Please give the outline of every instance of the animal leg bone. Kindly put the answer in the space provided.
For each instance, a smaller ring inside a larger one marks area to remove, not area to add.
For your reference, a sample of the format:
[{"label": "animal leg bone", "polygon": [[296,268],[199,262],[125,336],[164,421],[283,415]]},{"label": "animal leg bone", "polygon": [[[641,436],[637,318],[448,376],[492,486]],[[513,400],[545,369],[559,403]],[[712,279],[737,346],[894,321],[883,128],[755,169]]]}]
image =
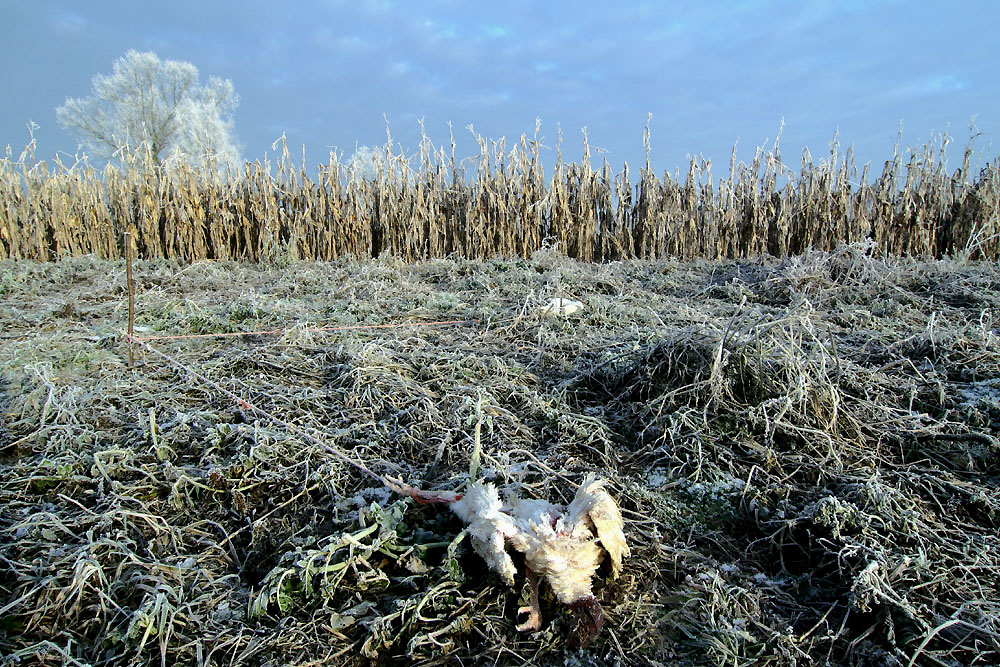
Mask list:
[{"label": "animal leg bone", "polygon": [[518,614],[527,613],[528,617],[525,621],[517,626],[518,631],[526,631],[530,630],[534,631],[540,629],[542,620],[539,598],[539,578],[532,570],[526,569],[527,576],[531,589],[529,605],[518,609]]},{"label": "animal leg bone", "polygon": [[385,477],[382,482],[391,490],[401,495],[410,497],[420,504],[446,504],[455,502],[463,498],[462,494],[448,491],[428,491],[419,489],[411,486],[398,478]]}]

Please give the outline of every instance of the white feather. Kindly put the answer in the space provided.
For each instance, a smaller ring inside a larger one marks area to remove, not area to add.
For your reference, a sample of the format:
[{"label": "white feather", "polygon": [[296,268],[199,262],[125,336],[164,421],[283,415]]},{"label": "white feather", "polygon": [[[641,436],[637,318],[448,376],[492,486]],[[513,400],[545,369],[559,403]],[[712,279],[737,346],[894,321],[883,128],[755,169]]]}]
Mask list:
[{"label": "white feather", "polygon": [[460,500],[450,503],[450,507],[468,526],[467,531],[472,538],[473,548],[486,561],[490,568],[499,573],[509,585],[513,585],[516,569],[505,549],[506,540],[514,536],[517,531],[511,518],[503,511],[498,492],[493,484],[478,483],[471,486]]},{"label": "white feather", "polygon": [[591,583],[605,551],[611,556],[613,576],[620,574],[622,559],[630,553],[625,539],[621,514],[616,503],[606,490],[604,482],[589,475],[584,481],[568,508],[541,500],[514,498],[509,508],[503,506],[494,484],[474,483],[461,499],[449,505],[467,525],[475,549],[508,584],[513,584],[514,566],[504,547],[508,544],[524,554],[526,566],[535,574],[545,577],[560,601],[568,604],[592,595]]},{"label": "white feather", "polygon": [[580,311],[584,308],[584,304],[579,301],[563,298],[553,298],[545,305],[538,310],[543,317],[565,317],[576,313]]}]

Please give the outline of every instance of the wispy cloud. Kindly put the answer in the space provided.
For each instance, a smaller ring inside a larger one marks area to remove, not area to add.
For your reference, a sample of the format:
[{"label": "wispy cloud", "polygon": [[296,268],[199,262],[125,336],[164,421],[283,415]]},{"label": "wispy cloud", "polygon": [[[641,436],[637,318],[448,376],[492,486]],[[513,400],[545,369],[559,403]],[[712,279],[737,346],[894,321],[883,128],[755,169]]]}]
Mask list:
[{"label": "wispy cloud", "polygon": [[877,97],[882,100],[899,100],[903,101],[936,96],[965,90],[969,87],[967,82],[960,76],[953,74],[939,74],[935,75],[917,77],[906,81],[900,84],[886,88],[883,94]]},{"label": "wispy cloud", "polygon": [[948,74],[931,77],[922,81],[918,85],[919,91],[924,94],[936,94],[961,90],[965,89],[967,85],[963,79],[957,76]]},{"label": "wispy cloud", "polygon": [[452,39],[458,35],[458,30],[456,22],[446,21],[438,21],[430,19],[425,19],[422,25],[433,41]]},{"label": "wispy cloud", "polygon": [[[387,0],[306,0],[292,5],[186,0],[140,8],[106,0],[38,0],[5,8],[3,67],[8,86],[20,94],[0,105],[0,143],[19,140],[27,118],[54,120],[52,111],[67,95],[85,92],[94,73],[107,71],[112,60],[129,48],[153,48],[164,56],[192,61],[204,74],[232,78],[243,100],[236,124],[249,156],[271,144],[276,126],[289,127],[289,141],[307,143],[313,155],[331,145],[350,146],[383,140],[383,113],[393,122],[393,134],[401,141],[416,140],[418,129],[406,119],[425,118],[428,131],[473,123],[485,133],[519,135],[541,115],[551,139],[559,122],[569,140],[586,124],[592,143],[606,147],[615,162],[642,157],[641,136],[646,113],[653,112],[653,161],[672,170],[690,153],[703,153],[724,164],[736,137],[746,149],[774,134],[782,117],[787,121],[784,144],[789,155],[799,152],[796,141],[822,152],[837,126],[845,142],[855,142],[861,159],[878,158],[902,118],[920,136],[949,122],[959,125],[981,111],[981,130],[1000,131],[987,112],[1000,106],[1000,90],[982,84],[1000,64],[993,27],[1000,22],[1000,5],[993,0],[969,0],[943,11],[933,4],[886,0],[737,0],[727,3],[695,3],[672,0],[609,4],[559,0],[506,0],[502,5],[441,0],[416,3]],[[55,129],[40,136],[39,153],[69,142]],[[16,55],[36,48],[45,43],[45,58],[22,59]]]},{"label": "wispy cloud", "polygon": [[488,37],[493,38],[499,38],[507,36],[507,29],[501,26],[497,25],[488,25],[483,27],[483,31]]},{"label": "wispy cloud", "polygon": [[57,32],[64,33],[78,33],[87,29],[90,21],[82,15],[73,11],[63,11],[55,14],[52,18],[52,24]]},{"label": "wispy cloud", "polygon": [[369,12],[381,14],[391,11],[394,7],[394,3],[390,0],[361,0],[359,5]]}]

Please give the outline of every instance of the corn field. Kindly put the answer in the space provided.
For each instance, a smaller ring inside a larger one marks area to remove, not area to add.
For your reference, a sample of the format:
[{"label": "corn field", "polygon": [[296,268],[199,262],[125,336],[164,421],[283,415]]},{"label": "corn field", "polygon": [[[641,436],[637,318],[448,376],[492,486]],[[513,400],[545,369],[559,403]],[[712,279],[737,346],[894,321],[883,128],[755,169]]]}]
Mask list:
[{"label": "corn field", "polygon": [[635,183],[628,165],[616,173],[607,162],[595,167],[585,138],[581,162],[563,162],[561,148],[550,176],[544,174],[537,126],[533,137],[522,136],[512,147],[477,136],[479,155],[457,161],[453,136],[450,153],[424,137],[415,157],[398,152],[391,138],[374,156],[373,171],[361,174],[334,154],[310,176],[303,160],[297,165],[282,142],[276,162],[245,163],[243,173],[222,175],[181,166],[161,167],[142,157],[98,170],[84,161],[71,165],[35,161],[30,145],[18,158],[9,149],[0,161],[0,257],[48,260],[91,254],[112,260],[123,256],[125,231],[132,233],[138,257],[155,258],[273,261],[280,258],[330,260],[347,255],[363,257],[387,253],[408,261],[454,255],[472,258],[528,256],[548,243],[576,259],[599,262],[631,258],[733,258],[794,255],[808,249],[831,250],[843,243],[870,240],[888,255],[1000,257],[1000,171],[995,160],[973,173],[971,140],[959,168],[949,174],[945,158],[946,137],[917,149],[895,150],[878,175],[866,165],[859,172],[851,150],[842,153],[835,137],[828,157],[818,161],[804,151],[797,173],[782,162],[778,148],[758,149],[751,163],[737,162],[735,148],[726,177],[715,179],[710,160],[692,159],[686,173],[656,175],[649,167],[649,134],[645,135],[647,159]]}]

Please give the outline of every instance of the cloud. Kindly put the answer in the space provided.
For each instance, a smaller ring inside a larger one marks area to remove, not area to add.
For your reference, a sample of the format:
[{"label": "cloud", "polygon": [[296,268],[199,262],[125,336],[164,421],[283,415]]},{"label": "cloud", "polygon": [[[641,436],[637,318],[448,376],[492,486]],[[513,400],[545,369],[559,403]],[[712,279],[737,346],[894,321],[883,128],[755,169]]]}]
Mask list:
[{"label": "cloud", "polygon": [[970,87],[967,82],[959,76],[954,74],[938,74],[934,75],[913,78],[901,84],[887,88],[885,92],[875,97],[883,101],[891,101],[895,100],[904,101],[916,98],[940,96],[944,94],[966,90]]},{"label": "cloud", "polygon": [[480,107],[487,107],[500,105],[509,103],[512,99],[512,95],[509,91],[503,90],[504,91],[489,92],[475,96],[471,101],[473,106]]},{"label": "cloud", "polygon": [[394,6],[393,2],[390,0],[362,0],[360,4],[366,11],[377,14],[383,14],[392,10]]},{"label": "cloud", "polygon": [[60,11],[53,16],[51,20],[53,26],[57,32],[65,34],[72,33],[80,33],[86,30],[90,23],[85,17],[80,14],[73,11]]},{"label": "cloud", "polygon": [[412,62],[408,60],[399,60],[391,63],[389,67],[389,72],[396,76],[405,76],[414,71],[414,66]]},{"label": "cloud", "polygon": [[[333,35],[331,34],[320,42],[330,49],[339,53],[356,55],[359,54],[371,53],[376,49],[376,45],[370,40],[359,35]],[[329,29],[323,29],[325,33]]]},{"label": "cloud", "polygon": [[927,94],[935,94],[960,90],[967,88],[966,82],[954,75],[940,75],[926,79],[919,83],[917,87],[920,93]]},{"label": "cloud", "polygon": [[430,19],[425,19],[423,23],[424,30],[429,33],[433,41],[448,40],[455,38],[458,34],[457,24],[450,21],[437,21]]},{"label": "cloud", "polygon": [[[1000,18],[1000,10],[981,0],[942,13],[931,4],[888,0],[736,0],[725,4],[646,0],[611,5],[560,0],[508,0],[501,5],[448,0],[403,3],[393,0],[306,0],[289,8],[271,3],[202,2],[187,0],[145,8],[108,1],[37,0],[42,8],[15,2],[5,16],[11,43],[6,62],[10,88],[25,92],[0,110],[9,141],[23,135],[24,118],[43,119],[68,94],[85,91],[90,78],[128,48],[154,48],[161,56],[191,61],[205,74],[231,78],[244,99],[237,122],[249,156],[270,147],[275,127],[285,126],[312,150],[381,140],[385,112],[404,143],[419,135],[408,119],[426,118],[428,130],[473,123],[491,138],[529,131],[540,115],[550,136],[560,122],[571,145],[582,125],[590,126],[592,143],[607,147],[616,159],[642,157],[641,134],[647,111],[654,113],[654,162],[672,168],[687,153],[701,152],[724,164],[738,135],[746,148],[773,134],[782,116],[788,120],[786,149],[794,155],[796,139],[822,148],[839,125],[845,141],[894,134],[900,118],[922,132],[996,108],[996,91],[984,85],[998,61],[990,27]],[[43,57],[23,62],[15,58],[33,43],[50,43]],[[936,45],[933,49],[913,49],[923,43]]]}]

